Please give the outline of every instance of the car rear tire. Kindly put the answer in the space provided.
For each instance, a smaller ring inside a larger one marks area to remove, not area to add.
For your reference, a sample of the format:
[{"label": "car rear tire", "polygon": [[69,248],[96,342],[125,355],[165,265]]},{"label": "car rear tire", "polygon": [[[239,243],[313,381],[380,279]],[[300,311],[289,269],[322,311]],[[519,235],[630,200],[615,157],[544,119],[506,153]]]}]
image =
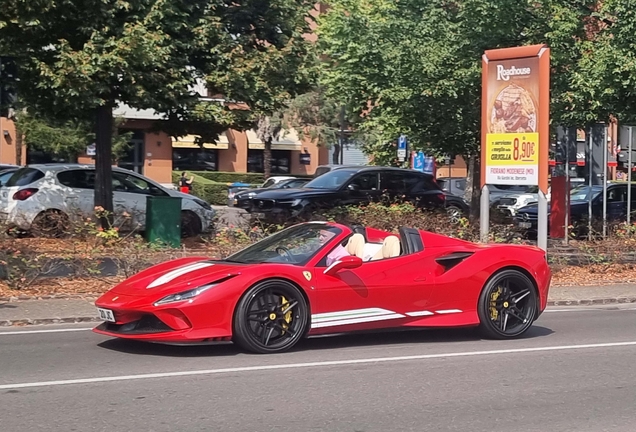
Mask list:
[{"label": "car rear tire", "polygon": [[35,237],[50,238],[59,238],[65,236],[68,232],[70,221],[69,217],[62,211],[55,209],[50,209],[39,213],[34,219],[29,230],[30,234]]},{"label": "car rear tire", "polygon": [[279,279],[270,279],[258,283],[249,289],[243,296],[237,306],[233,321],[233,338],[235,343],[245,350],[261,354],[281,353],[290,350],[300,339],[304,337],[309,324],[309,308],[303,293],[294,285],[287,281]]},{"label": "car rear tire", "polygon": [[479,298],[478,311],[480,322],[480,329],[485,337],[497,339],[506,339],[519,337],[531,327],[537,315],[538,303],[538,298],[536,290],[530,278],[520,271],[512,269],[508,269],[495,273],[483,288]]}]

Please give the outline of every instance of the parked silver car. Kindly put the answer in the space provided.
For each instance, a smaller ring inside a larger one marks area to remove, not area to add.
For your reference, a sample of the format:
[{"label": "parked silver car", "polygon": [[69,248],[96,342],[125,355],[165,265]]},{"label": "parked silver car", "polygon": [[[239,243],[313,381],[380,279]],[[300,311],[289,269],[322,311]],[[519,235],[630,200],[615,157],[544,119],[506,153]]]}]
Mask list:
[{"label": "parked silver car", "polygon": [[[0,222],[27,231],[45,225],[52,220],[69,220],[92,217],[95,213],[94,199],[95,169],[94,165],[68,164],[36,164],[23,167],[14,172],[0,190]],[[115,225],[128,223],[130,229],[141,230],[145,228],[146,196],[169,196],[181,198],[182,231],[184,235],[195,235],[210,229],[216,211],[207,203],[197,197],[163,187],[149,178],[125,169],[112,167],[112,183]]]}]

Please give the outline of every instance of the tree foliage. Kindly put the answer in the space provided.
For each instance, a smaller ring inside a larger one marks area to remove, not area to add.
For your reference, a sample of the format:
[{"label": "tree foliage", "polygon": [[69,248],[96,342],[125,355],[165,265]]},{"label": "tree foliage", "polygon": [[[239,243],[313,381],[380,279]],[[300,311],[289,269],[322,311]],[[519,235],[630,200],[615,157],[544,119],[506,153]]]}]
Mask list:
[{"label": "tree foliage", "polygon": [[[85,119],[94,123],[97,143],[95,204],[112,211],[110,172],[112,140],[112,110],[116,103],[124,103],[136,109],[153,109],[168,116],[168,125],[175,134],[184,134],[200,127],[208,136],[219,130],[215,123],[231,123],[229,106],[203,106],[193,89],[199,79],[206,80],[213,90],[231,99],[244,102],[264,101],[266,109],[274,109],[276,104],[267,102],[259,78],[249,74],[259,72],[279,76],[289,73],[288,69],[275,70],[275,61],[287,55],[295,62],[300,55],[291,40],[296,40],[305,3],[292,0],[246,0],[239,2],[228,0],[38,0],[32,1],[6,0],[0,10],[0,41],[2,50],[16,58],[20,76],[19,93],[32,112],[46,114],[62,120]],[[243,69],[246,73],[240,81],[226,81],[225,74],[231,71],[236,78]],[[269,63],[260,64],[273,53],[279,53]],[[276,97],[285,91],[272,91]]]},{"label": "tree foliage", "polygon": [[[401,134],[407,135],[412,150],[422,150],[437,156],[448,153],[476,161],[474,168],[479,166],[481,114],[481,59],[485,50],[541,43],[551,46],[551,87],[553,124],[574,124],[592,119],[607,119],[612,106],[600,96],[610,94],[603,81],[609,66],[598,64],[607,60],[609,53],[596,59],[590,45],[604,41],[591,30],[599,21],[593,0],[400,0],[330,0],[329,12],[320,18],[318,36],[321,51],[326,59],[321,70],[321,81],[330,97],[346,101],[363,120],[360,129],[364,133],[366,150],[378,164],[395,164],[395,142]],[[475,192],[472,203],[479,202]]]},{"label": "tree foliage", "polygon": [[[24,139],[23,144],[32,149],[61,158],[68,161],[76,161],[78,156],[86,151],[87,146],[95,142],[95,134],[91,123],[83,120],[74,120],[60,121],[56,119],[47,118],[24,111],[16,116],[15,124],[18,132]],[[132,132],[120,133],[119,128],[124,119],[115,119],[113,131],[113,164],[129,150],[129,142]]]}]

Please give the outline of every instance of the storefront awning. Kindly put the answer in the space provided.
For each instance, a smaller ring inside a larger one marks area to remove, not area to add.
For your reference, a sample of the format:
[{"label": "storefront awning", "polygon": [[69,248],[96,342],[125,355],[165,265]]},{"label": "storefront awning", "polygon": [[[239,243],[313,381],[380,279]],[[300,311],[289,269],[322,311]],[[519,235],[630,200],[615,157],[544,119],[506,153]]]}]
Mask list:
[{"label": "storefront awning", "polygon": [[[172,140],[172,148],[200,148],[195,139],[199,137],[195,135],[188,135],[175,139],[174,137]],[[212,149],[228,149],[228,139],[225,134],[221,134],[217,142],[213,143],[209,143],[207,142],[203,144],[203,148]]]},{"label": "storefront awning", "polygon": [[[297,133],[293,131],[284,133],[286,134],[278,139],[272,141],[272,150],[287,150],[298,151],[302,150],[302,144],[298,137]],[[246,132],[249,149],[260,150],[264,149],[264,144],[257,136],[256,131],[250,130]]]}]

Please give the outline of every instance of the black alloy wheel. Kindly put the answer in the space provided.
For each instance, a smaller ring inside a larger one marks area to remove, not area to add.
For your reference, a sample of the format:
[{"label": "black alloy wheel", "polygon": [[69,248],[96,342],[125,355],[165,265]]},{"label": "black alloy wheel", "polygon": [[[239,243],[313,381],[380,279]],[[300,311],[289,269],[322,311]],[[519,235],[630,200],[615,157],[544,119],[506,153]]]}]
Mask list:
[{"label": "black alloy wheel", "polygon": [[239,302],[234,318],[234,342],[244,349],[256,353],[264,354],[285,352],[290,349],[305,335],[309,320],[308,304],[300,290],[290,282],[278,279],[271,279],[260,282],[248,290]]},{"label": "black alloy wheel", "polygon": [[532,325],[537,314],[538,304],[538,297],[532,281],[522,272],[510,269],[502,271],[494,275],[484,288],[480,296],[478,308],[481,330],[489,337],[499,339],[515,338],[526,332]]}]

